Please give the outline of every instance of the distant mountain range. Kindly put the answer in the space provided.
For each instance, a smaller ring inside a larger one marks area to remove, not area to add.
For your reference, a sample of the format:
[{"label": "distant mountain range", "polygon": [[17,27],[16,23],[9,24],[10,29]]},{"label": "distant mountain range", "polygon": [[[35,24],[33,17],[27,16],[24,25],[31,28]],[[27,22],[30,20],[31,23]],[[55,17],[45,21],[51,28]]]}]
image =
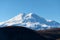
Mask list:
[{"label": "distant mountain range", "polygon": [[0,27],[11,26],[21,26],[29,28],[33,30],[44,30],[54,28],[60,28],[60,23],[57,22],[52,20],[48,20],[44,19],[44,18],[32,13],[26,14],[20,13],[20,14],[4,22],[0,22]]}]

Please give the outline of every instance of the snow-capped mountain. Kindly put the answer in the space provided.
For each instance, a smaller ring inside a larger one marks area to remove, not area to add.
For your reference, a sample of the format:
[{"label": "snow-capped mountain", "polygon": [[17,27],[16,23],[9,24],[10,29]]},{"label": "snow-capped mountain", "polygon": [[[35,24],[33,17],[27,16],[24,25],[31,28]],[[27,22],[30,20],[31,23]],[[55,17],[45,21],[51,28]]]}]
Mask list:
[{"label": "snow-capped mountain", "polygon": [[29,28],[35,30],[43,30],[53,28],[60,28],[60,23],[56,22],[57,21],[47,20],[42,17],[40,17],[37,15],[32,13],[26,14],[20,13],[20,14],[4,22],[0,23],[1,28],[2,27],[7,26],[21,26]]}]

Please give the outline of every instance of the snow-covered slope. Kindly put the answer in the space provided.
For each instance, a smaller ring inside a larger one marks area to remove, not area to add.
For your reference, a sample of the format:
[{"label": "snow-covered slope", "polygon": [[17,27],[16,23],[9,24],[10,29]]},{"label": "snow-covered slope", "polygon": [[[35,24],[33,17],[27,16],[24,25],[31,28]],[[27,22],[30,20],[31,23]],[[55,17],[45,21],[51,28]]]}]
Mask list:
[{"label": "snow-covered slope", "polygon": [[29,28],[35,30],[43,30],[53,28],[59,28],[60,27],[60,23],[56,22],[57,21],[47,20],[42,17],[40,17],[37,15],[32,13],[26,14],[20,13],[20,14],[8,20],[1,24],[0,23],[1,28],[3,26],[21,26]]}]

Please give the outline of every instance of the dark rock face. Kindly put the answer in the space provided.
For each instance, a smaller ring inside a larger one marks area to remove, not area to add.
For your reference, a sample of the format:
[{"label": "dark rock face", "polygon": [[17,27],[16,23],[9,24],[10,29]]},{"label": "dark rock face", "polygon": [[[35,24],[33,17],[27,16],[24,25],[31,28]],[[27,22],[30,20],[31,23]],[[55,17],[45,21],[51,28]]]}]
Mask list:
[{"label": "dark rock face", "polygon": [[48,39],[60,40],[60,28],[54,28],[46,30],[42,30],[36,31],[43,36],[43,35]]},{"label": "dark rock face", "polygon": [[0,40],[48,40],[42,36],[34,31],[30,29],[22,27],[14,26],[15,27],[12,26],[8,27],[0,28]]}]

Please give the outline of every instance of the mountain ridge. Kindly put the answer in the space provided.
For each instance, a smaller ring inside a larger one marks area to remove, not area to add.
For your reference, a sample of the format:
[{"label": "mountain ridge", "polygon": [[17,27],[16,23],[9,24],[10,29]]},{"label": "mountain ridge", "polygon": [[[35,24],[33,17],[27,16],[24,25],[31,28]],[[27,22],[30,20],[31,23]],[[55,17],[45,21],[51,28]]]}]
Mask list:
[{"label": "mountain ridge", "polygon": [[35,30],[43,30],[53,28],[60,28],[60,23],[59,23],[55,21],[49,20],[44,19],[46,18],[40,17],[37,15],[33,13],[25,14],[20,13],[20,14],[4,22],[0,25],[1,26],[13,26],[11,25],[16,26],[22,26]]}]

